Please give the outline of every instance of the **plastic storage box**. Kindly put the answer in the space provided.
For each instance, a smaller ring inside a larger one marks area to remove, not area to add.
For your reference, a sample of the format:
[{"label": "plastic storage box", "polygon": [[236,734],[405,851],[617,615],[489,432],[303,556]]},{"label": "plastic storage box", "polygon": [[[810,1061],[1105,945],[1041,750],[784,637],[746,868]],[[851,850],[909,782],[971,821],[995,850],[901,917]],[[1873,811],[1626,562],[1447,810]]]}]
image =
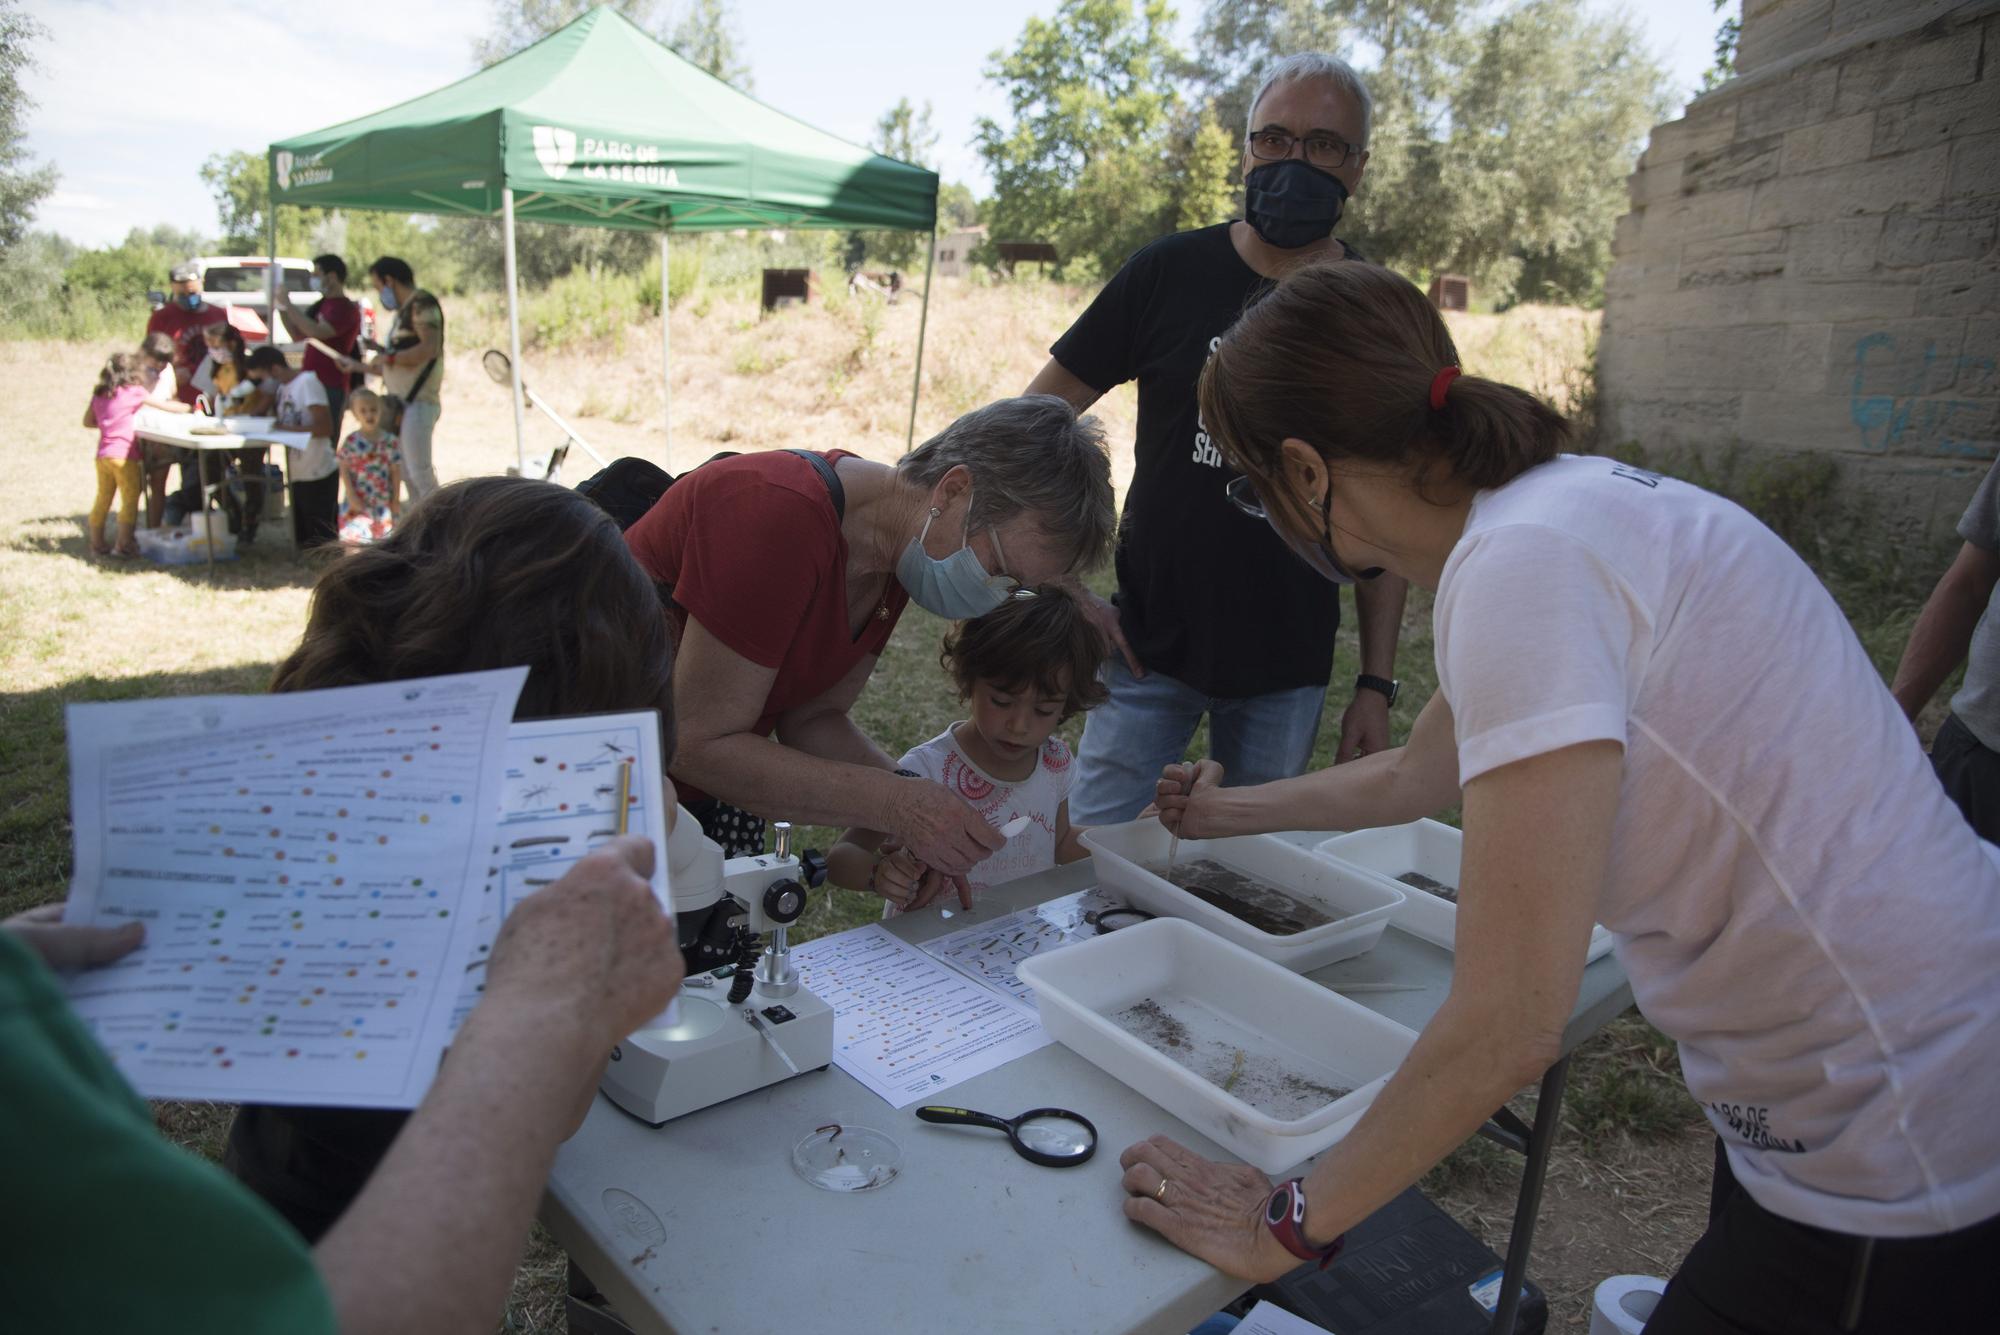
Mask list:
[{"label": "plastic storage box", "polygon": [[[1462,831],[1429,818],[1407,824],[1354,831],[1333,836],[1316,846],[1316,851],[1339,867],[1365,872],[1404,891],[1404,903],[1393,913],[1393,921],[1401,929],[1448,950],[1455,950],[1456,904],[1426,890],[1403,885],[1396,878],[1411,871],[1456,888],[1462,877]],[[1612,937],[1602,925],[1594,925],[1585,961],[1593,961],[1612,950]]]},{"label": "plastic storage box", "polygon": [[1272,834],[1180,842],[1178,863],[1210,858],[1341,916],[1336,921],[1289,935],[1278,935],[1263,931],[1146,870],[1144,864],[1163,864],[1168,857],[1171,834],[1156,820],[1148,818],[1120,825],[1093,828],[1082,836],[1091,851],[1101,889],[1122,894],[1136,906],[1157,915],[1185,919],[1288,968],[1302,973],[1372,950],[1405,896],[1395,883],[1357,868],[1342,867]]},{"label": "plastic storage box", "polygon": [[[1264,1172],[1288,1170],[1337,1142],[1366,1109],[1416,1041],[1415,1032],[1187,921],[1160,918],[1024,961],[1017,972],[1034,989],[1043,1025],[1059,1042]],[[1181,1026],[1182,1050],[1198,1057],[1198,1050],[1250,1053],[1233,1074],[1211,1080],[1123,1026],[1114,1016],[1148,1002]],[[1246,1102],[1252,1079],[1267,1087],[1271,1073],[1347,1091],[1288,1118]],[[1238,1073],[1245,1078],[1237,1093],[1224,1088]]]}]

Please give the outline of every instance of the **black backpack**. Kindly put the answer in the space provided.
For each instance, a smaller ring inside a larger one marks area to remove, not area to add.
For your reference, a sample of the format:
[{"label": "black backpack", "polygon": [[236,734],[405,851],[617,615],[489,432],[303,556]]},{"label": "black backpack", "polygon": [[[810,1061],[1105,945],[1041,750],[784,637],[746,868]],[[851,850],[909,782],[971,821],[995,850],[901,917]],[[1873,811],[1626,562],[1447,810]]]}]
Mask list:
[{"label": "black backpack", "polygon": [[[577,485],[574,489],[609,514],[623,532],[657,504],[677,478],[646,459],[626,456],[611,463]],[[788,450],[811,463],[824,481],[838,521],[844,517],[844,488],[831,464],[822,456],[807,450]],[[705,464],[736,456],[741,452],[725,451],[712,456]]]}]

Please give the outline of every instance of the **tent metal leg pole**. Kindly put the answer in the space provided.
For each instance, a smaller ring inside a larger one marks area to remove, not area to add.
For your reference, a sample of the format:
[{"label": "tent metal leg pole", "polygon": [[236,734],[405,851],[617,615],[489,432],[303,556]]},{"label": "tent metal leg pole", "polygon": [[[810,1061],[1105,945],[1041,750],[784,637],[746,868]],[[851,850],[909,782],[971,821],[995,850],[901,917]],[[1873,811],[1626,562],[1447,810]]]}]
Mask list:
[{"label": "tent metal leg pole", "polygon": [[663,431],[666,447],[665,463],[671,473],[671,355],[669,281],[670,231],[663,228],[659,234],[662,295],[661,330]]},{"label": "tent metal leg pole", "polygon": [[914,447],[914,433],[921,383],[921,373],[929,304],[933,285],[937,233],[934,227],[929,236],[924,291],[920,316],[919,335],[916,352],[909,426],[906,435],[906,450]]},{"label": "tent metal leg pole", "polygon": [[502,191],[505,278],[506,282],[509,338],[510,374],[517,456],[517,472],[525,477],[525,429],[518,302],[514,199],[512,187],[504,187]]},{"label": "tent metal leg pole", "polygon": [[[268,342],[273,345],[286,340],[286,331],[278,311],[278,301],[282,298],[283,288],[277,258],[277,203],[273,199],[267,207],[267,234],[269,266],[267,270],[268,316]],[[219,404],[215,412],[218,417],[222,415]],[[339,423],[335,423],[336,443]]]}]

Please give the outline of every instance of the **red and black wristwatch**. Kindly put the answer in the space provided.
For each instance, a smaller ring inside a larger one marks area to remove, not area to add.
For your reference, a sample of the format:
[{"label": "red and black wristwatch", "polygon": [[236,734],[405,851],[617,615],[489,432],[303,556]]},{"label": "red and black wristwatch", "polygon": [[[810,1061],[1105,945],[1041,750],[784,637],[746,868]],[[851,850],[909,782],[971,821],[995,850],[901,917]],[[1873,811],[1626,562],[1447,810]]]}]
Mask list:
[{"label": "red and black wristwatch", "polygon": [[1346,1240],[1344,1232],[1324,1247],[1316,1247],[1307,1240],[1304,1230],[1306,1204],[1302,1178],[1295,1177],[1278,1185],[1267,1200],[1264,1210],[1264,1221],[1273,1235],[1287,1251],[1301,1260],[1318,1262],[1318,1268],[1324,1270],[1341,1251]]}]

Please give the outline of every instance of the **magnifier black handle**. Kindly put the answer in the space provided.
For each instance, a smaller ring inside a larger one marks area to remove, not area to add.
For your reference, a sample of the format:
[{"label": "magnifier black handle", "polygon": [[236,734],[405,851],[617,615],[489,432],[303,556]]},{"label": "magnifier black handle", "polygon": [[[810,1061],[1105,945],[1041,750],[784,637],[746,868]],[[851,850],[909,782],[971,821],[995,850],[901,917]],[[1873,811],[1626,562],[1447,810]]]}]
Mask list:
[{"label": "magnifier black handle", "polygon": [[932,1105],[918,1108],[915,1113],[919,1119],[930,1123],[968,1125],[984,1127],[1011,1133],[1012,1125],[1007,1121],[992,1115],[957,1107]]}]

